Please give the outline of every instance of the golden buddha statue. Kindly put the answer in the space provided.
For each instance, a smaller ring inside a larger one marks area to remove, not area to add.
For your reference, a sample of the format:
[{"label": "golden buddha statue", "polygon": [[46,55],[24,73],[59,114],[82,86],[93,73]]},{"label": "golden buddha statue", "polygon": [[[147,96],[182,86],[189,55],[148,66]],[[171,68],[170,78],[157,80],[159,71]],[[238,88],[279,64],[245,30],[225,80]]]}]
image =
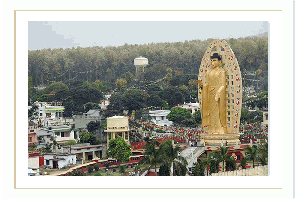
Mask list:
[{"label": "golden buddha statue", "polygon": [[242,101],[242,82],[240,69],[236,58],[228,43],[224,40],[216,39],[207,48],[200,65],[198,79],[198,101],[199,101],[202,118],[202,126],[204,131],[201,135],[206,144],[219,144],[223,141],[228,141],[228,144],[234,144],[238,143],[240,121]]},{"label": "golden buddha statue", "polygon": [[203,101],[202,108],[202,127],[208,127],[208,133],[213,134],[227,134],[226,119],[226,75],[225,71],[221,66],[221,57],[218,53],[214,53],[211,57],[211,61],[212,69],[206,73],[205,83],[204,84],[200,78],[198,81],[199,86],[202,90],[202,103]]}]

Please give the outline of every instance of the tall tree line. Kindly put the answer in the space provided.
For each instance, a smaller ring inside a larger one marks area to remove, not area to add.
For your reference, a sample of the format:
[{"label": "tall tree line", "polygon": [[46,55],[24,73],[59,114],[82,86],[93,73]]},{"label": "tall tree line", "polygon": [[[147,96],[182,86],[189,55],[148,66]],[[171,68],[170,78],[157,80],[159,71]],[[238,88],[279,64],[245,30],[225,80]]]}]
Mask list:
[{"label": "tall tree line", "polygon": [[[135,67],[133,63],[134,59],[140,56],[148,58],[149,62],[144,76],[146,80],[157,80],[165,77],[168,68],[172,69],[173,76],[179,72],[186,74],[198,74],[199,67],[203,56],[208,46],[214,39],[203,40],[195,40],[171,43],[167,42],[163,43],[154,43],[139,45],[132,45],[126,44],[122,46],[115,47],[111,46],[105,47],[72,48],[64,49],[45,49],[28,52],[28,75],[31,80],[31,85],[35,87],[38,86],[47,86],[53,82],[61,82],[66,83],[76,81],[86,81],[90,83],[99,80],[114,86],[117,79],[124,78],[127,72],[135,74]],[[260,86],[267,85],[268,75],[268,38],[264,36],[257,36],[235,39],[232,38],[227,41],[230,45],[236,56],[244,76],[245,73],[250,72],[256,74],[258,78]]]}]

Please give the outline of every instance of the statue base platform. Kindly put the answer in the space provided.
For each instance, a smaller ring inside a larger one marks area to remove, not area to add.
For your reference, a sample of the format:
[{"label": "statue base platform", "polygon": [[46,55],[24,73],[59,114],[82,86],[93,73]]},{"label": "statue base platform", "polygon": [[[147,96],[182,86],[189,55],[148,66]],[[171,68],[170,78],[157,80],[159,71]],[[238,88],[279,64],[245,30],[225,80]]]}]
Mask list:
[{"label": "statue base platform", "polygon": [[206,145],[221,145],[222,141],[224,146],[225,145],[226,147],[226,142],[227,140],[227,145],[233,145],[240,144],[240,142],[239,138],[240,134],[214,134],[202,133],[201,136]]}]

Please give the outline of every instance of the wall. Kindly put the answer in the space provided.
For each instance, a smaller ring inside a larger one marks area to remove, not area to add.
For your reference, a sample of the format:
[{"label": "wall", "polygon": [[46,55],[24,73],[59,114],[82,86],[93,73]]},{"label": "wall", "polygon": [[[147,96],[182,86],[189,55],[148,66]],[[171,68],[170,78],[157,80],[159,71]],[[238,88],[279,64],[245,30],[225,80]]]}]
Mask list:
[{"label": "wall", "polygon": [[38,169],[39,167],[39,156],[35,156],[33,157],[29,157],[28,160],[28,168],[33,169]]},{"label": "wall", "polygon": [[234,171],[221,172],[217,173],[214,173],[210,176],[268,176],[268,165],[264,166],[258,166],[254,168],[238,170]]}]

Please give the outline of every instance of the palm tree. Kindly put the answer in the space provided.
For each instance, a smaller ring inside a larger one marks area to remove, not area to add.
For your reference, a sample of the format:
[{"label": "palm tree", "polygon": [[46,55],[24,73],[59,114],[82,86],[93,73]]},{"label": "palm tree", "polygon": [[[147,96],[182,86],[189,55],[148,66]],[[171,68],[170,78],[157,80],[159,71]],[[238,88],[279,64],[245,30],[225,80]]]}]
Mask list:
[{"label": "palm tree", "polygon": [[221,159],[223,163],[223,171],[225,171],[225,163],[229,149],[229,147],[221,146],[220,147],[220,153]]},{"label": "palm tree", "polygon": [[[168,167],[172,167],[175,168],[180,165],[187,165],[187,161],[181,156],[178,155],[180,148],[179,146],[175,147],[173,147],[173,145],[172,140],[165,140],[160,144],[159,149],[160,158],[162,161],[162,163]],[[173,171],[170,172],[173,174],[175,172],[173,168]]]},{"label": "palm tree", "polygon": [[251,146],[253,147],[247,147],[246,149],[246,153],[245,153],[247,160],[252,160],[253,164],[253,168],[255,167],[254,163],[256,159],[257,161],[258,157],[258,147],[255,145]]},{"label": "palm tree", "polygon": [[261,144],[259,148],[259,159],[262,165],[267,165],[266,159],[268,158],[268,143],[264,143],[266,144]]},{"label": "palm tree", "polygon": [[212,154],[208,154],[210,155],[203,155],[201,158],[201,162],[202,164],[201,165],[205,166],[207,172],[206,173],[207,177],[208,175],[208,170],[211,164]]},{"label": "palm tree", "polygon": [[209,158],[210,163],[209,161],[210,170],[210,174],[219,172],[219,164],[222,160],[221,153],[217,151],[214,151],[210,153],[209,156],[210,160]]},{"label": "palm tree", "polygon": [[205,172],[206,164],[204,162],[200,161],[198,163],[198,161],[194,164],[195,166],[194,170],[193,172],[194,176],[205,176]]},{"label": "palm tree", "polygon": [[155,167],[155,176],[156,174],[156,170],[157,162],[158,164],[161,160],[160,159],[159,149],[156,148],[157,145],[159,145],[159,142],[155,140],[148,140],[145,146],[145,156],[140,162],[140,164],[147,164],[151,165]]}]

